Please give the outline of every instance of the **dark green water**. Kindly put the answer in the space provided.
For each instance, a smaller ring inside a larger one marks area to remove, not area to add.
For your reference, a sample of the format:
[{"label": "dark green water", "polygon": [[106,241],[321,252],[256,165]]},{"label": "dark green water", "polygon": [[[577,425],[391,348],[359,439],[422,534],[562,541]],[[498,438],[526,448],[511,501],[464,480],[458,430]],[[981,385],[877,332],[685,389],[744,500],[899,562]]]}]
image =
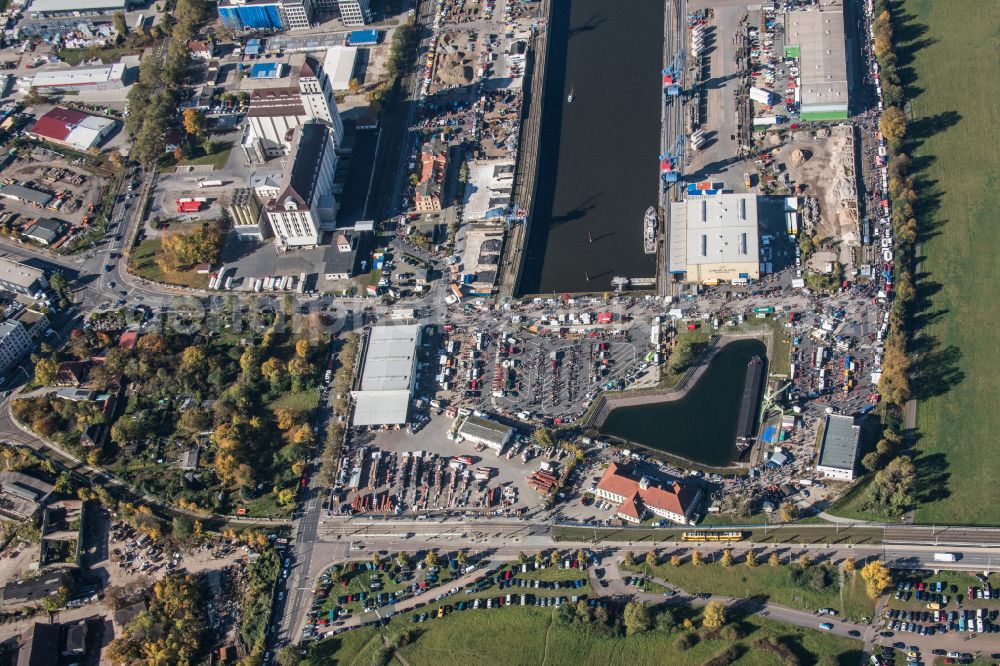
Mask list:
[{"label": "dark green water", "polygon": [[760,340],[738,340],[727,345],[714,357],[709,367],[682,399],[663,403],[619,408],[612,411],[602,427],[601,432],[709,466],[726,466],[736,459],[735,438],[739,408],[748,362],[754,355],[766,358],[766,346]]}]

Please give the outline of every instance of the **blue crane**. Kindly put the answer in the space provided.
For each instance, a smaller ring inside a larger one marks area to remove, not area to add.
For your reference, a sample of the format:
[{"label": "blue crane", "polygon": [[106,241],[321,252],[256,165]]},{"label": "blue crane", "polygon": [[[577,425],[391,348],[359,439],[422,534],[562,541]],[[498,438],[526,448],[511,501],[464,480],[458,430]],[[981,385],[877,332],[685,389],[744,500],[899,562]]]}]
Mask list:
[{"label": "blue crane", "polygon": [[682,90],[679,84],[684,64],[684,49],[679,49],[674,57],[673,61],[662,71],[664,91],[668,101],[672,97],[677,97],[681,95]]}]

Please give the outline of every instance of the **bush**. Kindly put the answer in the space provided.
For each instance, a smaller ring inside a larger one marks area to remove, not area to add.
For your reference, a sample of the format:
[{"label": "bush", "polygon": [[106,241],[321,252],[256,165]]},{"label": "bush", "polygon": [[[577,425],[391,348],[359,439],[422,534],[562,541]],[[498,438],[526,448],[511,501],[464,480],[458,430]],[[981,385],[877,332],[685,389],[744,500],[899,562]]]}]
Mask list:
[{"label": "bush", "polygon": [[704,662],[704,666],[727,666],[735,662],[741,655],[741,651],[736,645],[731,645],[727,647],[720,653],[714,657]]},{"label": "bush", "polygon": [[697,636],[691,632],[687,632],[678,637],[674,642],[674,647],[679,651],[686,651],[695,645],[698,641]]}]

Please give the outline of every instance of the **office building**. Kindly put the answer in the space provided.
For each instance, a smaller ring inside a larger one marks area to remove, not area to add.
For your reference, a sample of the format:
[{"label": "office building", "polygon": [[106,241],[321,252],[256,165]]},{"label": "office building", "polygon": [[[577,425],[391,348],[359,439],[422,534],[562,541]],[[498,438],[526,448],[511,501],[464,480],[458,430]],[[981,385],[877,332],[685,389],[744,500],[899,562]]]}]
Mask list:
[{"label": "office building", "polygon": [[48,283],[43,270],[20,263],[7,258],[0,257],[0,289],[35,297],[40,296],[44,290],[48,288]]},{"label": "office building", "polygon": [[369,22],[371,18],[369,4],[369,0],[337,0],[337,5],[344,25],[348,27],[353,27],[365,25]]},{"label": "office building", "polygon": [[296,128],[293,148],[281,184],[279,193],[265,204],[264,211],[279,249],[318,246],[323,230],[334,230],[337,206],[332,190],[337,160],[332,129],[323,123],[311,122]]},{"label": "office building", "polygon": [[398,425],[406,422],[409,406],[416,380],[417,350],[421,341],[422,326],[410,320],[382,321],[372,327],[362,352],[361,377],[357,390],[351,392],[355,402],[353,421],[354,426],[377,425]]},{"label": "office building", "polygon": [[618,506],[617,517],[633,523],[641,523],[647,512],[676,524],[689,524],[701,497],[701,491],[693,487],[676,481],[664,486],[658,485],[646,476],[636,479],[612,461],[597,485],[594,495]]},{"label": "office building", "polygon": [[32,349],[32,339],[23,325],[15,320],[9,319],[0,323],[0,373],[5,373],[22,359]]}]

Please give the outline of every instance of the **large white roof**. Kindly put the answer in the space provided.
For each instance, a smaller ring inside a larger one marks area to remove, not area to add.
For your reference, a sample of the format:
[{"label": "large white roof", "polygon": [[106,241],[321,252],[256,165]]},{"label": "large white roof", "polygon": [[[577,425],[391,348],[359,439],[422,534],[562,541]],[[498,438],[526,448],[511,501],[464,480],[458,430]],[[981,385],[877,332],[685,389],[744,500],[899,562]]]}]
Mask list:
[{"label": "large white roof", "polygon": [[354,71],[358,47],[340,46],[334,46],[327,49],[326,55],[324,60],[323,69],[330,81],[333,90],[347,90]]},{"label": "large white roof", "polygon": [[363,391],[355,393],[355,409],[353,419],[353,426],[402,424],[406,422],[410,396],[410,391],[388,391],[368,392]]},{"label": "large white roof", "polygon": [[689,266],[700,264],[735,263],[757,262],[759,257],[757,203],[755,194],[721,194],[708,196],[696,196],[671,205],[671,270],[682,270]]},{"label": "large white roof", "polygon": [[53,86],[84,85],[93,85],[105,83],[112,80],[119,80],[124,78],[126,69],[125,65],[119,63],[105,67],[93,68],[79,68],[67,70],[57,70],[40,72],[31,77],[31,86],[41,88]]},{"label": "large white roof", "polygon": [[798,46],[800,50],[801,107],[804,112],[828,110],[847,109],[849,99],[844,16],[842,8],[835,3],[820,10],[791,11],[786,14],[785,44]]},{"label": "large white roof", "polygon": [[103,11],[116,10],[126,10],[126,0],[85,0],[81,2],[77,0],[33,0],[30,6],[30,11],[40,13],[69,12]]}]

